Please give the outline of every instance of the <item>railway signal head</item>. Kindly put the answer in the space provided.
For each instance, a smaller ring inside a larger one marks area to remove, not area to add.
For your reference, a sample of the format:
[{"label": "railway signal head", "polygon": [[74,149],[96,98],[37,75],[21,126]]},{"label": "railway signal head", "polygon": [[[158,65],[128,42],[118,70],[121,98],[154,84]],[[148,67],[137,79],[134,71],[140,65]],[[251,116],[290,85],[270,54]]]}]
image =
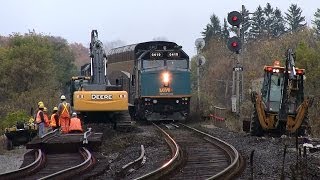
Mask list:
[{"label": "railway signal head", "polygon": [[228,22],[233,26],[235,26],[239,27],[239,26],[241,23],[243,19],[241,13],[237,11],[233,11],[229,13],[228,16]]},{"label": "railway signal head", "polygon": [[238,55],[240,48],[241,50],[242,45],[240,39],[238,37],[234,36],[234,37],[228,39],[227,45],[229,50],[233,51],[231,52],[236,52]]}]

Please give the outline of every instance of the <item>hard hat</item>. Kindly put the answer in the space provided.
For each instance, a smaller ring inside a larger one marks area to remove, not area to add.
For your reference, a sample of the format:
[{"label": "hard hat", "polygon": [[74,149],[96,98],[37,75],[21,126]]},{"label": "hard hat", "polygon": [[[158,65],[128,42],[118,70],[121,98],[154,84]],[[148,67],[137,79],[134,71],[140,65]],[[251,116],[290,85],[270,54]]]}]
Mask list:
[{"label": "hard hat", "polygon": [[61,100],[66,100],[66,99],[65,95],[61,95],[61,99],[60,97]]},{"label": "hard hat", "polygon": [[46,107],[42,108],[45,110],[42,111],[47,112],[47,108]]},{"label": "hard hat", "polygon": [[77,116],[77,114],[78,113],[74,112],[72,114],[73,117]]},{"label": "hard hat", "polygon": [[39,107],[39,109],[44,109],[44,104],[40,104]]},{"label": "hard hat", "polygon": [[45,104],[41,101],[39,101],[38,104],[39,107],[40,105],[41,104]]},{"label": "hard hat", "polygon": [[58,109],[59,108],[55,107],[54,106],[53,111],[58,111]]}]

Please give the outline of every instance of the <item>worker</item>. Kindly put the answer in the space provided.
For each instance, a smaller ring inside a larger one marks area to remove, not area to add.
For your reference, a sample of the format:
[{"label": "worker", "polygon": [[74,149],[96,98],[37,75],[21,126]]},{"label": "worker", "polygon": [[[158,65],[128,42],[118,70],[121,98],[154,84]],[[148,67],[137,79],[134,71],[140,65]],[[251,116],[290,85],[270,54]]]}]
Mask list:
[{"label": "worker", "polygon": [[54,130],[56,129],[59,128],[60,124],[59,123],[59,118],[57,113],[58,109],[59,108],[55,107],[53,108],[53,112],[50,119],[50,125],[53,131]]},{"label": "worker", "polygon": [[43,111],[44,115],[45,125],[46,128],[48,128],[50,123],[49,120],[48,115],[48,111],[46,107],[44,107]]},{"label": "worker", "polygon": [[81,121],[77,116],[76,112],[73,112],[72,115],[72,117],[70,121],[69,132],[70,133],[81,133],[83,132],[81,124]]},{"label": "worker", "polygon": [[70,123],[70,119],[71,107],[69,103],[67,103],[66,98],[64,95],[61,95],[60,100],[61,98],[61,102],[58,106],[58,112],[59,120],[61,128],[62,133],[68,133],[68,131]]},{"label": "worker", "polygon": [[38,126],[38,136],[41,137],[45,134],[45,122],[43,110],[44,109],[44,105],[42,104],[40,104],[38,109],[39,109],[36,115],[36,122]]},{"label": "worker", "polygon": [[45,104],[41,101],[38,102],[38,108],[42,103],[43,105]]}]

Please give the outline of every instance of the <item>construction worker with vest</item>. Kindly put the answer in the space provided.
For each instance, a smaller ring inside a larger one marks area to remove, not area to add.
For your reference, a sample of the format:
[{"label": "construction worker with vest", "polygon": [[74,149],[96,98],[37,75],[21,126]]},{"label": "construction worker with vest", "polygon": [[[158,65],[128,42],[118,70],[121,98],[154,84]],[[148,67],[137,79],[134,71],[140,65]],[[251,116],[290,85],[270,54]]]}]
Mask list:
[{"label": "construction worker with vest", "polygon": [[[33,118],[34,120],[34,124],[38,124],[36,122],[36,117],[37,113],[35,113],[33,117],[35,118]],[[37,105],[39,105],[37,107],[38,109],[41,104],[44,106],[44,103],[41,101],[39,101]]]},{"label": "construction worker with vest", "polygon": [[44,107],[43,111],[44,115],[45,125],[46,128],[48,128],[50,123],[49,121],[48,112],[46,107]]},{"label": "construction worker with vest", "polygon": [[45,120],[43,111],[44,107],[43,103],[42,105],[41,103],[39,106],[39,109],[36,115],[36,120],[35,118],[36,123],[38,126],[38,136],[41,137],[45,134]]},{"label": "construction worker with vest", "polygon": [[70,104],[66,102],[66,98],[63,94],[60,98],[61,99],[61,103],[58,106],[58,112],[59,120],[61,128],[62,133],[68,133],[70,122],[70,118],[71,108]]},{"label": "construction worker with vest", "polygon": [[69,132],[70,133],[81,133],[83,132],[81,124],[81,121],[77,116],[76,112],[73,112],[72,115],[72,117],[70,121]]},{"label": "construction worker with vest", "polygon": [[50,118],[50,125],[52,128],[52,130],[54,130],[58,128],[59,128],[60,124],[59,126],[59,118],[57,113],[58,109],[59,108],[55,107],[53,109],[53,113]]}]

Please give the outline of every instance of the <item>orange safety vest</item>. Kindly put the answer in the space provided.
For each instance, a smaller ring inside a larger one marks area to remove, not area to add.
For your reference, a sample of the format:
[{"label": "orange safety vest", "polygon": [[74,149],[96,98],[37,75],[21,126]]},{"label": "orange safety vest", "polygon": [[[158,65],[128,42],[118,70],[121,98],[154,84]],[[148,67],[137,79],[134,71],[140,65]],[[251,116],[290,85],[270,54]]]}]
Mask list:
[{"label": "orange safety vest", "polygon": [[49,121],[48,115],[45,113],[43,113],[44,116],[45,126],[48,127],[50,122]]},{"label": "orange safety vest", "polygon": [[56,127],[57,126],[56,119],[54,118],[56,114],[57,116],[57,113],[53,113],[51,116],[50,121],[50,126],[52,127]]},{"label": "orange safety vest", "polygon": [[82,128],[80,119],[76,117],[72,117],[74,118],[71,118],[70,122],[69,131],[76,130],[78,130],[82,132],[83,131]]},{"label": "orange safety vest", "polygon": [[68,108],[68,103],[62,103],[63,109],[60,115],[60,117],[65,118],[70,118],[70,114]]},{"label": "orange safety vest", "polygon": [[40,116],[40,112],[42,112],[44,116],[44,114],[42,110],[38,110],[36,117],[36,123],[41,123],[42,121]]}]

